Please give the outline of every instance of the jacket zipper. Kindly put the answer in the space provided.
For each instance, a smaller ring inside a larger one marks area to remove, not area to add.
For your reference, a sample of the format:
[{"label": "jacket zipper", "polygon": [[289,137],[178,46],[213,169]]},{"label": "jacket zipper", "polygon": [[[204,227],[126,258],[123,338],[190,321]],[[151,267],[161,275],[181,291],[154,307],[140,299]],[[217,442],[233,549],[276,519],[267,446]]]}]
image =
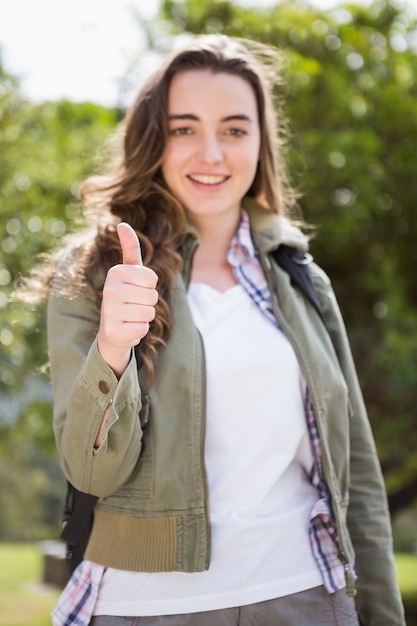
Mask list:
[{"label": "jacket zipper", "polygon": [[341,562],[344,568],[346,584],[346,590],[348,596],[352,597],[356,596],[357,592],[355,585],[355,578],[353,572],[352,567],[347,558],[345,552],[339,552],[337,556]]}]

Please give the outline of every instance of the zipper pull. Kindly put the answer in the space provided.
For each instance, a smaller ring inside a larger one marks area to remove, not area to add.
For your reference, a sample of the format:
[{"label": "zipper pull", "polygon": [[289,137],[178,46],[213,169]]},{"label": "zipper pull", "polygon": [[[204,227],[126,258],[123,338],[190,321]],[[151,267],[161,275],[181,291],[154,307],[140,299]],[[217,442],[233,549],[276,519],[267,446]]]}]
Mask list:
[{"label": "zipper pull", "polygon": [[348,597],[356,597],[357,591],[355,585],[355,580],[356,578],[353,572],[352,566],[347,559],[345,553],[341,552],[337,555],[342,564],[344,568],[346,584],[346,589]]}]

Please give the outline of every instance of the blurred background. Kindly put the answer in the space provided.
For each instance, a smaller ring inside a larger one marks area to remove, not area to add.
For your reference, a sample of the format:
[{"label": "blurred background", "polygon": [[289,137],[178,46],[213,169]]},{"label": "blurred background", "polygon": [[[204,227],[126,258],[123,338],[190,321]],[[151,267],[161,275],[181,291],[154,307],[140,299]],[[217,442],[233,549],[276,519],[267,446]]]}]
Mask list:
[{"label": "blurred background", "polygon": [[[177,42],[191,33],[222,32],[273,44],[285,51],[285,83],[277,92],[290,123],[288,154],[293,181],[301,192],[300,206],[305,220],[317,228],[310,250],[331,278],[344,315],[386,481],[394,529],[400,581],[411,624],[417,603],[417,224],[417,6],[414,0],[379,0],[342,3],[336,0],[249,1],[207,0],[74,0],[70,4],[49,0],[0,0],[0,626],[46,625],[46,615],[58,591],[42,586],[42,541],[58,538],[65,485],[58,465],[51,427],[52,399],[48,376],[44,307],[24,307],[11,297],[15,280],[28,273],[38,255],[55,247],[65,233],[78,229],[83,218],[78,196],[79,182],[96,168],[105,141],[115,128],[145,77]],[[25,589],[27,614],[20,600]]]}]

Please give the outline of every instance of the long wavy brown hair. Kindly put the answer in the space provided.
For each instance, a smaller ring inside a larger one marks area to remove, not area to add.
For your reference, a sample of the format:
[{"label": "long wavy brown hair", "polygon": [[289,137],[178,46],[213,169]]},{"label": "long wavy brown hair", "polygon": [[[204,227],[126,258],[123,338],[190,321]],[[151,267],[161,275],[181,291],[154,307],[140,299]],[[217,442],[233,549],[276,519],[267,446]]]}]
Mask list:
[{"label": "long wavy brown hair", "polygon": [[43,296],[58,288],[60,294],[71,295],[80,293],[87,281],[95,285],[98,306],[100,306],[103,282],[107,270],[113,265],[121,262],[121,251],[115,225],[121,221],[128,222],[135,230],[141,242],[144,263],[157,273],[159,297],[155,319],[148,334],[139,345],[141,363],[146,369],[148,379],[152,380],[159,347],[165,344],[171,332],[172,322],[170,306],[170,295],[175,277],[182,267],[180,251],[186,231],[186,218],[184,208],[165,183],[161,167],[168,138],[167,110],[169,89],[173,76],[179,72],[207,69],[215,73],[223,72],[243,78],[253,88],[257,105],[261,139],[260,157],[256,174],[248,193],[272,211],[288,215],[295,204],[295,196],[288,182],[282,151],[285,134],[283,120],[272,91],[281,79],[281,55],[277,50],[252,42],[234,39],[221,35],[197,36],[184,47],[172,53],[155,73],[146,81],[128,112],[118,132],[123,144],[106,168],[106,173],[89,177],[81,186],[81,197],[89,218],[89,231],[94,236],[76,237],[77,246],[72,241],[70,257],[65,251],[65,263],[59,262],[63,252],[51,255],[46,263],[36,269],[32,275],[31,292]]}]

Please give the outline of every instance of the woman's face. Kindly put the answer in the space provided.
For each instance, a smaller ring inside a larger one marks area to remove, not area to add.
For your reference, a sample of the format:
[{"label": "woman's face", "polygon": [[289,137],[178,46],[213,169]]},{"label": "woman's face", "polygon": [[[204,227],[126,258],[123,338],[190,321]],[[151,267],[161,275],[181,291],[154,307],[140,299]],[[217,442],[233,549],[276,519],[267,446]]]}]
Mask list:
[{"label": "woman's face", "polygon": [[255,94],[248,82],[237,76],[225,73],[214,73],[209,70],[191,70],[176,74],[171,83],[168,101],[168,113],[169,135],[163,159],[162,170],[167,185],[177,198],[184,204],[190,220],[197,228],[206,219],[232,212],[238,216],[242,198],[251,186],[257,170],[260,147],[260,132]]}]

